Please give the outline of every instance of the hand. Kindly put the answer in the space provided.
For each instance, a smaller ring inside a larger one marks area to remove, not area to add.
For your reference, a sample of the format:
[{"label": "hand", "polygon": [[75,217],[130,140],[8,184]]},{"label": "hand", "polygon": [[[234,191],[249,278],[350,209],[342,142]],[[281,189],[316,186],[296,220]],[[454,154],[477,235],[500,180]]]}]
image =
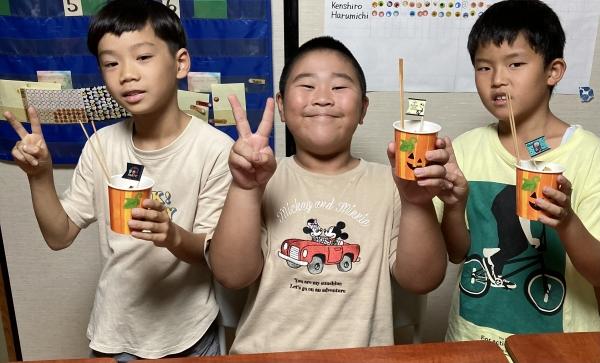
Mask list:
[{"label": "hand", "polygon": [[20,138],[21,140],[16,143],[11,152],[16,163],[29,177],[40,175],[46,172],[51,172],[52,168],[52,161],[47,146],[45,142],[40,123],[37,113],[33,107],[29,107],[27,111],[28,116],[31,126],[31,133],[28,133],[21,123],[15,118],[13,114],[5,111],[4,115]]},{"label": "hand", "polygon": [[233,179],[233,183],[246,190],[253,189],[257,187],[264,187],[275,171],[276,167],[276,163],[273,152],[268,143],[270,133],[273,127],[274,107],[274,102],[272,98],[268,98],[262,119],[255,134],[252,133],[245,112],[238,101],[236,96],[232,95],[228,97],[233,110],[238,137],[232,148],[229,158],[229,164]]},{"label": "hand", "polygon": [[446,170],[443,165],[447,163],[449,155],[445,148],[445,142],[440,139],[436,139],[436,150],[431,150],[426,153],[426,159],[433,164],[420,168],[416,168],[414,171],[417,181],[412,181],[404,180],[398,177],[395,172],[395,151],[396,149],[395,142],[391,142],[388,146],[387,152],[389,161],[392,166],[394,178],[402,200],[417,204],[421,204],[430,202],[432,198],[447,189],[452,187],[452,183],[445,179]]},{"label": "hand", "polygon": [[457,163],[451,141],[448,137],[444,137],[445,148],[449,155],[448,161],[444,166],[446,170],[446,179],[451,183],[451,187],[439,192],[438,197],[444,202],[446,206],[457,206],[466,204],[468,193],[468,183]]},{"label": "hand", "polygon": [[557,178],[558,186],[558,190],[548,187],[543,188],[543,193],[546,198],[540,198],[536,199],[536,205],[546,214],[539,217],[538,220],[542,223],[554,228],[559,228],[569,222],[575,214],[571,207],[571,202],[572,186],[570,181],[562,175]]},{"label": "hand", "polygon": [[136,208],[132,209],[132,218],[128,223],[132,236],[136,238],[153,242],[157,247],[174,248],[178,243],[176,230],[176,226],[171,220],[163,203],[152,199],[144,199],[142,202],[142,208]]}]

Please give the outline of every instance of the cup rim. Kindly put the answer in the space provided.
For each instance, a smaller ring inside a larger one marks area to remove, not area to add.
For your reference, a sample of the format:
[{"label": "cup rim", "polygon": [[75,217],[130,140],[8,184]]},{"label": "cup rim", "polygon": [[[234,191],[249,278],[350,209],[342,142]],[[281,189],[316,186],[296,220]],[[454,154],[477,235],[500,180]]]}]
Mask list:
[{"label": "cup rim", "polygon": [[527,163],[531,165],[531,160],[519,160],[515,165],[516,168],[520,170],[530,172],[544,174],[562,174],[566,170],[565,167],[558,163],[552,162],[547,162],[539,161],[543,167],[551,167],[552,170],[539,170],[534,167],[521,164]]},{"label": "cup rim", "polygon": [[154,181],[152,178],[142,175],[141,179],[140,180],[140,185],[136,187],[127,188],[119,187],[112,183],[112,180],[115,178],[123,179],[121,175],[112,175],[109,181],[108,182],[108,186],[113,189],[125,191],[141,191],[145,190],[150,189],[154,186]]},{"label": "cup rim", "polygon": [[437,123],[425,120],[423,121],[424,125],[424,130],[422,131],[414,130],[410,130],[406,129],[407,124],[418,125],[422,121],[418,120],[404,120],[405,129],[401,128],[400,124],[400,120],[393,122],[393,126],[396,130],[408,133],[425,135],[426,134],[435,134],[440,132],[442,128],[441,125],[437,124]]}]

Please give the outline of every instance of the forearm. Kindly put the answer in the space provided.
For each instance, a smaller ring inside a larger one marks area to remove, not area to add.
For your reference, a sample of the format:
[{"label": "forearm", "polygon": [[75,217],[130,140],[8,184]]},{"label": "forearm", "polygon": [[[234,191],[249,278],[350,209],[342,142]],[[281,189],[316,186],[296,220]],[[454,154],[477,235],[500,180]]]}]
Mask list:
[{"label": "forearm", "polygon": [[29,178],[30,187],[34,212],[42,234],[49,247],[54,250],[59,250],[68,247],[76,237],[80,230],[69,218],[61,204],[55,189],[54,180],[51,173]]},{"label": "forearm", "polygon": [[259,188],[248,190],[242,189],[233,182],[230,188],[216,229],[209,250],[211,265],[215,277],[223,286],[231,288],[241,288],[249,285],[255,281],[261,273],[263,265],[263,255],[261,247],[261,209],[263,190]]},{"label": "forearm", "polygon": [[175,243],[170,247],[168,247],[169,251],[176,257],[181,260],[190,264],[205,263],[204,254],[204,245],[206,237],[206,233],[195,233],[188,231],[173,223],[175,230]]},{"label": "forearm", "polygon": [[396,254],[396,262],[394,266],[394,277],[400,285],[409,290],[418,293],[426,293],[436,288],[443,280],[447,264],[447,256],[443,238],[432,203],[420,204],[408,204],[403,201],[400,219],[400,226]]},{"label": "forearm", "polygon": [[564,226],[557,229],[560,238],[563,242],[564,248],[575,268],[581,275],[595,287],[600,287],[600,241],[593,237],[583,224],[581,220],[574,214],[572,220]]},{"label": "forearm", "polygon": [[445,205],[442,219],[441,228],[445,241],[449,259],[453,263],[457,264],[463,262],[470,247],[470,236],[466,226],[465,213],[465,206],[454,206],[452,207]]}]

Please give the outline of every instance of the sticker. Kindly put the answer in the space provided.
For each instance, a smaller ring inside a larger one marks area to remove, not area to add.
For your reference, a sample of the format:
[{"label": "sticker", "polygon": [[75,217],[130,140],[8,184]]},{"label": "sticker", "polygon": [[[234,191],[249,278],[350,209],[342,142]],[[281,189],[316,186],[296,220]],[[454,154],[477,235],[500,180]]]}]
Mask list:
[{"label": "sticker", "polygon": [[525,143],[525,145],[527,148],[528,152],[531,157],[534,157],[546,151],[550,150],[550,148],[548,144],[547,144],[544,136],[541,136],[537,138],[532,140]]},{"label": "sticker", "polygon": [[406,112],[407,115],[417,116],[421,117],[425,115],[424,114],[426,104],[426,100],[422,99],[418,99],[408,98],[408,108]]},{"label": "sticker", "polygon": [[582,86],[584,87],[579,87],[579,94],[581,102],[586,103],[591,101],[594,97],[594,92],[592,88],[588,86]]},{"label": "sticker", "polygon": [[247,81],[251,84],[258,84],[262,85],[266,84],[266,80],[264,79],[255,78],[251,78]]},{"label": "sticker", "polygon": [[144,166],[140,164],[136,164],[127,162],[127,167],[126,171],[123,175],[122,178],[127,179],[138,181],[140,181],[143,172]]}]

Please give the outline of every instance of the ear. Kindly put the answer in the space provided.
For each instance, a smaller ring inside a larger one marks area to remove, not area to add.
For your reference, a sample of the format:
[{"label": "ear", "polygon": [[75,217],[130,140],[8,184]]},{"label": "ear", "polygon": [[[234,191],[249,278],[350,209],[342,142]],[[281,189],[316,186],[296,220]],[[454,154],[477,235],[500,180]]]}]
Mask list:
[{"label": "ear", "polygon": [[283,105],[283,97],[279,91],[276,95],[276,101],[279,114],[281,120],[284,124],[286,121],[284,116]]},{"label": "ear", "polygon": [[556,58],[548,65],[547,70],[547,86],[556,86],[565,74],[566,68],[566,63],[563,58]]},{"label": "ear", "polygon": [[177,79],[181,79],[185,78],[188,74],[191,66],[191,61],[189,53],[186,48],[182,48],[177,51],[175,55],[175,59],[177,64],[177,69],[176,74]]},{"label": "ear", "polygon": [[366,115],[367,110],[369,105],[369,98],[366,96],[364,96],[362,102],[362,106],[361,113],[359,121],[359,124],[363,124],[364,118]]}]

